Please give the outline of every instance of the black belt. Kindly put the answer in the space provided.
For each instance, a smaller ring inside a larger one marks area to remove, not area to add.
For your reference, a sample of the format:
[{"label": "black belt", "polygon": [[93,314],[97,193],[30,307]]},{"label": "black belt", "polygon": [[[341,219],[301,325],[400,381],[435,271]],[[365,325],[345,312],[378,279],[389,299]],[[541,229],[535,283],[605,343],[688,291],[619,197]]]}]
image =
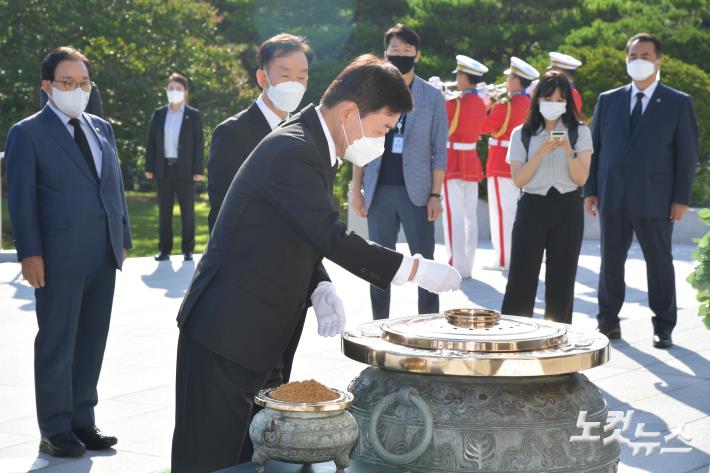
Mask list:
[{"label": "black belt", "polygon": [[165,158],[168,166],[173,166],[177,164],[178,159],[176,158]]}]

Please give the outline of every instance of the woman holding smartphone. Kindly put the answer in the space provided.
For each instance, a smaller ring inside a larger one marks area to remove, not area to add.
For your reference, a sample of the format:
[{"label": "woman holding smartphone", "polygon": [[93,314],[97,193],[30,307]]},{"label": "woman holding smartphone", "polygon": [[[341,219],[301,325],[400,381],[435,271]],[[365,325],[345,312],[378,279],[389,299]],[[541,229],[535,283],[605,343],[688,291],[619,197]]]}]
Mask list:
[{"label": "woman holding smartphone", "polygon": [[590,129],[584,124],[582,116],[576,108],[569,80],[558,71],[548,71],[541,79],[532,97],[530,111],[526,122],[512,132],[507,159],[511,165],[513,181],[523,191],[518,203],[512,236],[511,263],[502,309],[503,314],[532,316],[543,255],[546,252],[545,298],[545,319],[571,324],[576,273],[583,235],[583,202],[580,190],[588,178],[593,146]]}]

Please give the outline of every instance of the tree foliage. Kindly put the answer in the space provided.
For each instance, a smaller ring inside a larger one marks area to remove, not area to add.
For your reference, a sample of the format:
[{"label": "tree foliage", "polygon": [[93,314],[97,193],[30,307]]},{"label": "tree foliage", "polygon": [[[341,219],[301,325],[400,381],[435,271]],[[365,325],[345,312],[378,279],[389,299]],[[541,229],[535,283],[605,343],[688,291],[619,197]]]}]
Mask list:
[{"label": "tree foliage", "polygon": [[[254,77],[257,44],[275,33],[286,31],[307,36],[318,56],[310,71],[309,86],[303,104],[317,101],[329,83],[348,61],[361,53],[383,54],[383,32],[399,20],[417,29],[422,38],[422,57],[416,71],[425,79],[435,74],[449,80],[455,54],[468,54],[484,62],[491,70],[483,79],[490,83],[499,81],[511,55],[521,56],[543,71],[547,65],[547,51],[558,50],[578,56],[585,63],[575,80],[583,96],[585,114],[591,118],[598,93],[628,83],[624,68],[623,46],[631,35],[644,30],[658,35],[664,44],[663,81],[693,95],[701,131],[701,165],[692,196],[696,205],[710,202],[710,75],[710,3],[706,0],[335,0],[215,0],[200,2],[185,0],[0,0],[0,55],[0,150],[10,125],[38,109],[39,69],[42,57],[58,44],[71,44],[85,51],[95,63],[93,76],[103,93],[106,116],[115,125],[126,183],[129,188],[147,187],[140,172],[151,109],[165,102],[162,83],[169,72],[178,70],[192,79],[191,102],[204,113],[208,142],[214,125],[245,107],[258,93]],[[344,165],[335,190],[338,204],[344,206],[351,169]],[[485,144],[480,148],[485,158]]]}]

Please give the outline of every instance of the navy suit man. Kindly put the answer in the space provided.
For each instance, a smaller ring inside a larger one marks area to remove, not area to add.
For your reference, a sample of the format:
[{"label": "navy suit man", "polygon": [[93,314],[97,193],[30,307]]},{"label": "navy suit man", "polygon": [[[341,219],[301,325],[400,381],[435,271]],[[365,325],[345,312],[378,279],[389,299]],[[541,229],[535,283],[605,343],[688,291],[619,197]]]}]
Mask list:
[{"label": "navy suit man", "polygon": [[671,243],[673,222],[681,220],[688,208],[699,151],[698,128],[690,96],[666,86],[656,79],[661,63],[661,43],[655,36],[643,33],[632,37],[627,44],[627,71],[633,80],[632,84],[600,94],[594,115],[592,130],[594,149],[589,179],[585,187],[585,209],[594,216],[599,212],[601,228],[601,266],[598,294],[599,304],[598,329],[613,340],[621,337],[618,314],[623,304],[625,291],[624,265],[634,232],[637,236],[647,265],[649,304],[654,316],[652,320],[654,331],[653,345],[657,348],[668,348],[672,346],[671,334],[677,319],[675,280]]},{"label": "navy suit man", "polygon": [[74,48],[61,47],[46,56],[42,66],[42,86],[51,98],[48,104],[39,112],[17,123],[10,130],[6,148],[10,215],[23,276],[35,289],[38,332],[35,342],[35,391],[38,421],[42,436],[40,451],[56,456],[80,456],[87,450],[108,449],[118,441],[115,437],[104,436],[95,426],[94,408],[98,401],[96,388],[102,363],[112,306],[116,268],[120,269],[132,242],[122,180],[112,128],[107,121],[84,112],[91,88],[87,58]]}]

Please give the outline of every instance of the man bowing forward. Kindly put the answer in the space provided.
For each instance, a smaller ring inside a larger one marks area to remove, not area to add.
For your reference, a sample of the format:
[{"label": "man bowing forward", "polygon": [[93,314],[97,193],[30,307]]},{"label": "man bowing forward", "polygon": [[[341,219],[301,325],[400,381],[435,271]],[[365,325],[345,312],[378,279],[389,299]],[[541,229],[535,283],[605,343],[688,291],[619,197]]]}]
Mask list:
[{"label": "man bowing forward", "polygon": [[400,114],[412,111],[412,97],[397,68],[369,54],[356,59],[340,73],[325,92],[318,107],[311,105],[265,138],[251,153],[230,186],[205,253],[196,270],[178,316],[179,333],[176,392],[176,419],[172,455],[172,473],[204,473],[237,464],[249,427],[253,396],[263,388],[273,369],[294,354],[308,307],[313,304],[320,336],[333,336],[341,332],[346,324],[343,306],[322,264],[324,256],[380,289],[411,281],[435,293],[459,288],[460,274],[450,266],[423,259],[419,254],[411,258],[364,240],[341,223],[331,200],[339,155],[361,167],[382,154],[386,133],[395,126]]}]

